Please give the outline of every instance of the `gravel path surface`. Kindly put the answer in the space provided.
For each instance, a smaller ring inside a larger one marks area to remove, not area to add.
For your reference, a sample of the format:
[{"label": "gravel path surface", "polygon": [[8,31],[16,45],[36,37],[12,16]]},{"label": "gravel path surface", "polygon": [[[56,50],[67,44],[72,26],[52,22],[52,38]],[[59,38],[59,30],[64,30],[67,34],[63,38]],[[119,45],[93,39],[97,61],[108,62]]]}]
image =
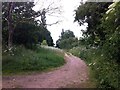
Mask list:
[{"label": "gravel path surface", "polygon": [[84,61],[81,60],[81,59],[70,54],[65,54],[65,56],[66,64],[58,68],[58,69],[47,72],[40,73],[28,75],[24,75],[8,76],[3,76],[3,88],[70,88],[68,87],[76,88],[80,88],[84,87],[82,86],[88,79],[88,70],[87,66]]}]

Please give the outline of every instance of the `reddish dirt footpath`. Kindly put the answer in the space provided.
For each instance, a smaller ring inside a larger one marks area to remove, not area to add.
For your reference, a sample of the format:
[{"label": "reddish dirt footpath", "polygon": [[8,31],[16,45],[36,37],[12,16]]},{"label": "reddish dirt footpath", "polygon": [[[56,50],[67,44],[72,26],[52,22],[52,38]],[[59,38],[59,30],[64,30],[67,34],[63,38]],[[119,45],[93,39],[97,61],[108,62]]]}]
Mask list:
[{"label": "reddish dirt footpath", "polygon": [[3,88],[70,88],[68,87],[76,88],[80,88],[84,87],[82,86],[88,79],[88,70],[87,65],[83,62],[85,61],[79,60],[81,59],[72,55],[65,54],[66,65],[62,66],[55,70],[47,72],[40,73],[28,75],[24,75],[8,76],[3,76]]}]

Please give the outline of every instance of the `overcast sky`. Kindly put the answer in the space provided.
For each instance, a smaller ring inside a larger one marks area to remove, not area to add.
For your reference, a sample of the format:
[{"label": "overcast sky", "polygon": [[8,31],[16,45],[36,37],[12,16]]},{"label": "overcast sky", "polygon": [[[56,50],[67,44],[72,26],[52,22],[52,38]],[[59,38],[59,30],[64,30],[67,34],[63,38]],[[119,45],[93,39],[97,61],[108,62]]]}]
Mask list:
[{"label": "overcast sky", "polygon": [[[47,16],[47,23],[49,24],[53,23],[57,21],[62,21],[57,24],[51,26],[47,26],[48,29],[51,33],[51,35],[53,39],[53,40],[55,44],[57,39],[58,40],[61,33],[62,29],[66,30],[70,30],[74,32],[75,36],[79,38],[80,36],[81,38],[82,34],[81,30],[86,28],[84,27],[86,26],[82,26],[80,27],[77,22],[74,22],[74,18],[75,14],[74,9],[75,11],[80,4],[80,1],[82,0],[36,0],[34,1],[38,3],[36,5],[33,9],[35,10],[36,10],[36,11],[41,9],[44,8],[49,7],[47,6],[51,4],[51,2],[54,2],[53,6],[51,5],[53,7],[57,7],[57,6],[59,7],[60,5],[60,10],[62,11],[61,14],[56,14],[59,12],[55,12],[54,15],[55,16],[48,16],[47,14],[46,18]],[[39,17],[38,19],[40,19]],[[59,17],[56,17],[57,16]]]}]

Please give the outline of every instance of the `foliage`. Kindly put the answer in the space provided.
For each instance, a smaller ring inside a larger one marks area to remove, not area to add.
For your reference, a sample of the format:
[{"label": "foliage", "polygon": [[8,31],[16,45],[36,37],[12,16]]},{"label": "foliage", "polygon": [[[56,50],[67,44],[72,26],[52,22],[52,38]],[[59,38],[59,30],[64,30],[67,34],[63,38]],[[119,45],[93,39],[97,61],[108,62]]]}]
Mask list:
[{"label": "foliage", "polygon": [[42,40],[44,41],[40,44],[42,45],[46,45],[47,47],[47,43],[46,40]]},{"label": "foliage", "polygon": [[119,77],[120,69],[120,65],[119,67],[118,63],[114,62],[114,60],[109,61],[109,58],[105,57],[107,56],[103,54],[103,50],[99,49],[87,49],[83,46],[81,47],[77,47],[70,50],[70,52],[74,55],[79,56],[82,60],[86,61],[87,65],[90,67],[92,76],[94,76],[91,78],[95,78],[94,82],[96,83],[98,89],[99,88],[119,88],[119,84],[120,84],[119,80],[120,76]]},{"label": "foliage", "polygon": [[119,13],[120,7],[120,2],[115,2],[111,4],[112,3],[95,3],[87,2],[84,4],[80,5],[76,11],[76,15],[75,20],[79,22],[80,25],[85,23],[86,21],[88,24],[88,26],[86,31],[83,31],[83,35],[84,33],[86,37],[83,38],[86,44],[91,47],[92,46],[105,48],[103,52],[107,54],[106,55],[108,58],[116,61],[119,62],[120,56],[119,57],[120,49],[120,37],[119,39],[120,31],[120,22],[119,24],[120,16],[120,11]]},{"label": "foliage", "polygon": [[105,13],[107,9],[110,4],[111,3],[101,2],[103,3],[99,2],[85,2],[87,3],[81,5],[76,9],[78,10],[75,10],[76,15],[75,17],[75,21],[79,21],[77,22],[81,25],[85,25],[83,24],[86,23],[88,24],[87,30],[83,30],[83,36],[88,38],[88,40],[89,44],[94,45],[102,44],[102,43],[105,39],[105,33],[103,32],[103,28],[100,26],[102,17]]},{"label": "foliage", "polygon": [[61,53],[58,50],[56,53],[56,51],[49,49],[45,49],[40,47],[40,46],[38,47],[34,50],[26,49],[25,47],[21,46],[17,46],[16,48],[16,46],[10,50],[11,52],[6,51],[8,50],[3,50],[3,58],[2,63],[3,69],[2,67],[3,74],[12,74],[26,72],[37,71],[41,72],[41,71],[56,67],[58,67],[64,64],[64,62],[65,64],[64,59],[62,54],[57,54],[58,52]]},{"label": "foliage", "polygon": [[61,33],[61,34],[60,38],[56,41],[56,46],[63,49],[69,49],[78,45],[78,39],[76,38],[75,37],[74,33],[72,31],[68,30],[67,29],[64,33],[64,29]]},{"label": "foliage", "polygon": [[51,36],[51,33],[47,30],[43,30],[43,32],[41,33],[43,37],[43,40],[46,40],[48,45],[49,46],[53,46],[54,45],[53,40]]},{"label": "foliage", "polygon": [[[22,2],[24,3],[18,2],[19,3],[15,2],[4,2],[2,5],[2,12],[3,16],[2,14],[3,28],[2,27],[3,31],[5,27],[6,28],[8,29],[8,43],[7,41],[8,45],[8,48],[12,47],[13,42],[13,38],[14,30],[19,22],[27,22],[31,23],[33,22],[34,24],[35,17],[34,17],[36,12],[33,10],[32,9],[33,5],[34,7],[34,3],[32,2]],[[6,23],[6,26],[3,24]]]},{"label": "foliage", "polygon": [[72,31],[68,30],[64,31],[64,28],[61,33],[61,35],[60,39],[67,39],[71,37],[75,37],[74,33]]},{"label": "foliage", "polygon": [[18,24],[18,25],[15,29],[13,36],[13,43],[15,44],[19,44],[17,45],[21,44],[25,45],[25,46],[30,48],[31,46],[38,43],[38,37],[37,33],[39,33],[38,29],[40,29],[35,26],[35,25],[27,23],[22,23]]},{"label": "foliage", "polygon": [[[119,88],[120,81],[119,83],[120,75],[120,64],[119,66],[120,60],[120,37],[119,39],[120,33],[120,21],[119,23],[120,17],[120,2],[108,3],[96,3],[87,2],[87,3],[80,5],[76,11],[76,13],[75,20],[79,22],[80,25],[83,25],[84,23],[88,23],[88,26],[86,31],[83,31],[84,37],[81,39],[80,40],[82,47],[83,45],[87,48],[81,49],[80,46],[76,49],[74,48],[69,51],[78,56],[87,62],[89,67],[90,67],[92,72],[98,83],[98,87],[103,88]],[[77,53],[75,52],[79,52],[79,54]],[[77,50],[79,51],[76,51]]]},{"label": "foliage", "polygon": [[74,54],[74,55],[79,57],[79,55],[81,52],[81,51],[85,50],[85,46],[81,46],[83,45],[75,47],[74,47],[68,51],[73,54]]},{"label": "foliage", "polygon": [[[41,15],[41,13],[39,11],[37,12],[32,9],[34,7],[34,3],[32,2],[15,2],[14,5],[14,7],[12,11],[12,22],[11,22],[13,29],[13,34],[11,35],[13,44],[20,44],[24,45],[28,48],[32,48],[33,45],[34,47],[34,45],[39,43],[40,44],[44,39],[48,41],[47,42],[49,46],[53,46],[54,45],[53,42],[52,38],[49,31],[43,26],[42,21],[40,24],[35,18]],[[8,22],[7,24],[8,20],[8,9],[7,4],[8,6],[9,2],[6,2],[2,4],[2,26],[3,24],[2,30],[2,34],[3,40],[2,40],[4,45],[7,45],[8,43],[9,33],[8,26]]]},{"label": "foliage", "polygon": [[105,52],[107,56],[111,59],[114,59],[118,62],[120,62],[120,55],[119,57],[120,51],[120,21],[119,23],[120,17],[120,11],[119,13],[120,7],[120,2],[116,2],[112,4],[109,6],[109,9],[104,16],[102,22],[102,26],[104,27],[104,31],[106,34],[106,40],[103,47],[106,51]]},{"label": "foliage", "polygon": [[88,64],[91,68],[98,83],[98,87],[103,88],[117,88],[119,87],[119,83],[118,79],[119,75],[119,71],[118,68],[119,68],[118,64],[114,62],[114,60],[109,61],[108,57],[107,59],[106,56],[103,54],[102,54],[101,50],[96,50],[92,49],[94,50],[90,49],[92,50],[86,51],[81,52],[80,56],[81,58],[83,57],[86,61],[87,59]]}]

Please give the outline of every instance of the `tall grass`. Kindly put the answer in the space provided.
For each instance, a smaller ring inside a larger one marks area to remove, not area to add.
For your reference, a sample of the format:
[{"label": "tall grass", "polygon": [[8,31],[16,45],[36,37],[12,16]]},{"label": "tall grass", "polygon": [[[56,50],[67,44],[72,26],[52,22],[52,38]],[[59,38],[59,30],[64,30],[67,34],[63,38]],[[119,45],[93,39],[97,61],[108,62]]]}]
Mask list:
[{"label": "tall grass", "polygon": [[65,62],[63,57],[65,56],[62,53],[61,55],[57,54],[59,51],[57,52],[53,50],[42,48],[40,47],[34,50],[26,49],[25,47],[21,46],[16,46],[18,47],[14,47],[11,51],[12,52],[8,52],[4,50],[2,56],[2,67],[3,75],[12,74],[24,72],[40,71],[39,72],[46,70],[50,68],[58,67],[64,64]]},{"label": "tall grass", "polygon": [[[81,49],[79,46],[79,50],[78,48],[76,49],[71,50],[69,51],[73,53],[73,54],[78,56],[84,60],[85,60],[85,61],[90,68],[91,73],[95,79],[96,84],[98,88],[119,88],[120,82],[119,83],[120,74],[119,76],[120,70],[120,66],[118,65],[119,64],[114,61],[116,60],[109,60],[107,56],[106,58],[106,56],[102,51],[102,49],[92,49],[94,48],[88,49]],[[73,50],[77,50],[76,52],[79,52],[79,54],[74,53],[75,51]]]}]

